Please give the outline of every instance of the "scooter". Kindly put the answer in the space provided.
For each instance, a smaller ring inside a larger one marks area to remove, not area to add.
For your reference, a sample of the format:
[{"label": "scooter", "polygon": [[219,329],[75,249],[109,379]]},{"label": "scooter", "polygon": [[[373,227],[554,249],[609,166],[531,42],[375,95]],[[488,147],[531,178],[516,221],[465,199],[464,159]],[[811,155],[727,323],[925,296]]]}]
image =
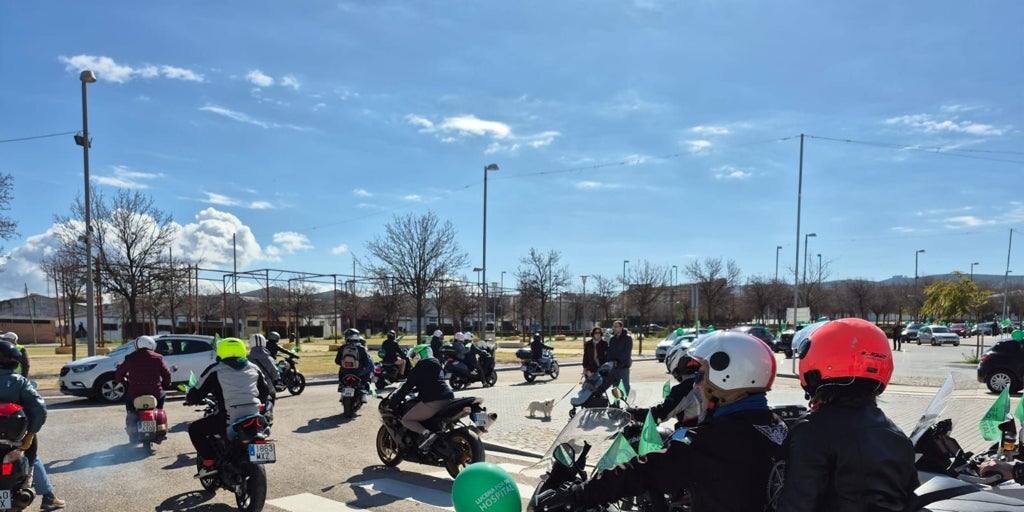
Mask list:
[{"label": "scooter", "polygon": [[126,430],[130,444],[141,443],[146,450],[151,450],[153,443],[160,444],[166,439],[168,428],[168,421],[164,409],[157,407],[158,401],[154,395],[141,395],[133,400],[131,406],[126,415]]},{"label": "scooter", "polygon": [[445,376],[453,390],[457,391],[467,387],[474,382],[480,382],[485,387],[492,387],[497,381],[497,374],[493,357],[494,349],[490,347],[484,354],[478,351],[477,360],[479,371],[476,375],[472,374],[467,364],[457,359],[452,351],[443,348],[442,353],[447,360],[444,367]]},{"label": "scooter", "polygon": [[546,347],[540,359],[535,361],[533,358],[533,351],[529,348],[521,348],[516,351],[516,356],[520,361],[524,379],[528,382],[533,382],[538,376],[549,375],[553,380],[558,378],[559,372],[559,366],[552,349]]}]

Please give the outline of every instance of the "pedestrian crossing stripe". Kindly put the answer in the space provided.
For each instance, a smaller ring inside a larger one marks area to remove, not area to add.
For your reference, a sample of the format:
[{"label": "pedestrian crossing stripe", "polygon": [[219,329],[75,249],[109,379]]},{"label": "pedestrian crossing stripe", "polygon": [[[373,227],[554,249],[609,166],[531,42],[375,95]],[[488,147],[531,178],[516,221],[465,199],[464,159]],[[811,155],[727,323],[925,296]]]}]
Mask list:
[{"label": "pedestrian crossing stripe", "polygon": [[265,501],[266,503],[275,507],[291,512],[299,512],[315,510],[319,512],[342,512],[360,510],[364,509],[350,507],[342,503],[310,493],[303,493],[301,494],[279,498]]}]

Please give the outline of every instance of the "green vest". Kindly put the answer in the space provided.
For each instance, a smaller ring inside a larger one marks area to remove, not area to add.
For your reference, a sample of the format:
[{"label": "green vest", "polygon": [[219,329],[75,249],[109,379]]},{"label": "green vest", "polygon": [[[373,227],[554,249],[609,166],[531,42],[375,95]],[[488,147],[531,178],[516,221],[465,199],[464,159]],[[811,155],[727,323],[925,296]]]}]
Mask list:
[{"label": "green vest", "polygon": [[[16,348],[21,352],[23,359],[25,352],[25,348],[24,346],[20,344],[16,344]],[[22,372],[21,373],[22,367],[20,363],[19,364],[14,370],[14,374],[15,373],[20,375]]]}]

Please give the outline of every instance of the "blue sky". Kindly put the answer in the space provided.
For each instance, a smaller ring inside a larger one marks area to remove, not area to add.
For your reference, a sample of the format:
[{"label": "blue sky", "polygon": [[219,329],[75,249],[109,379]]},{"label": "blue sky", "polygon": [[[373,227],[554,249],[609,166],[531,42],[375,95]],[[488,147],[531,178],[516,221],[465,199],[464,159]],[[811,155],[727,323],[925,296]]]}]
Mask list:
[{"label": "blue sky", "polygon": [[[1024,38],[1020,29],[1024,4],[1011,1],[816,2],[812,1],[487,1],[185,2],[104,4],[0,2],[1,140],[81,130],[80,69],[94,69],[100,81],[89,86],[92,183],[106,194],[121,186],[142,189],[183,228],[175,254],[191,254],[209,268],[230,268],[231,233],[239,233],[241,270],[269,268],[346,274],[394,214],[433,212],[453,223],[473,266],[481,263],[483,166],[497,163],[488,183],[488,281],[513,271],[530,248],[560,251],[573,274],[619,275],[625,259],[680,267],[705,256],[734,259],[746,275],[774,276],[776,245],[782,245],[780,273],[791,273],[795,257],[797,169],[800,133],[816,136],[805,141],[801,234],[812,232],[810,259],[821,253],[832,278],[879,278],[913,274],[916,249],[921,275],[959,271],[1001,275],[1005,270],[1010,229],[1024,227],[1024,205],[1018,192],[1024,172]],[[0,171],[15,176],[13,216],[20,236],[3,244],[10,255],[0,276],[0,297],[47,289],[36,263],[51,246],[53,215],[66,214],[83,187],[81,148],[68,135],[0,144]],[[1024,275],[1023,247],[1012,254],[1010,269]]]}]

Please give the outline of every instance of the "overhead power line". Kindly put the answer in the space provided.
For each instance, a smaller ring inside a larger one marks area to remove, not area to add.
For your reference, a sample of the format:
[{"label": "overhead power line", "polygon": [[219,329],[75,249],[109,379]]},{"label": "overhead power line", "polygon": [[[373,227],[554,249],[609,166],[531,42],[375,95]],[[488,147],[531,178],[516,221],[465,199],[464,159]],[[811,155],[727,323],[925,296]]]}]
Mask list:
[{"label": "overhead power line", "polygon": [[4,140],[0,140],[0,143],[7,143],[24,141],[38,139],[61,136],[73,134],[78,133],[77,131],[71,131],[67,132],[64,132],[42,135],[24,137]]}]

